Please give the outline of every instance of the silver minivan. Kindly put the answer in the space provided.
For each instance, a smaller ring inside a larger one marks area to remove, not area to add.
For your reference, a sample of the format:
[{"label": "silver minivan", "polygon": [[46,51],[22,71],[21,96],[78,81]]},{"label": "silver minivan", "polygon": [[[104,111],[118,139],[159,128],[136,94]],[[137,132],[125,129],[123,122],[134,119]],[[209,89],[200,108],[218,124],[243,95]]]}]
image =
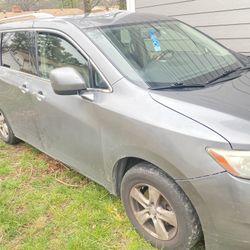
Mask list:
[{"label": "silver minivan", "polygon": [[250,249],[250,90],[249,58],[229,50],[204,34],[177,20],[157,15],[132,13],[119,11],[104,14],[55,17],[45,14],[37,14],[0,20],[1,49],[0,84],[0,136],[5,143],[13,144],[23,140],[54,158],[59,160],[102,185],[112,193],[121,197],[127,214],[132,223],[141,235],[155,246],[162,249],[190,249],[204,236],[206,249]]}]

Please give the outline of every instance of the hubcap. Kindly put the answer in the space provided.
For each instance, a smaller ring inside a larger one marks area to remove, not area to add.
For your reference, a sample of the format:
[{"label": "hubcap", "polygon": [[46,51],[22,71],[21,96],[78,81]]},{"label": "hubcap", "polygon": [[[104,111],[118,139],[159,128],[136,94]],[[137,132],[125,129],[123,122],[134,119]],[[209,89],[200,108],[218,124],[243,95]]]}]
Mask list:
[{"label": "hubcap", "polygon": [[162,194],[159,190],[150,185],[144,184],[138,184],[131,189],[130,196],[130,200],[133,213],[138,222],[143,228],[147,232],[154,237],[161,240],[170,240],[174,238],[177,232],[177,222],[176,215],[174,211],[166,198]]},{"label": "hubcap", "polygon": [[3,114],[0,112],[0,134],[4,139],[8,139],[9,135],[9,130],[8,126],[6,122],[6,120]]}]

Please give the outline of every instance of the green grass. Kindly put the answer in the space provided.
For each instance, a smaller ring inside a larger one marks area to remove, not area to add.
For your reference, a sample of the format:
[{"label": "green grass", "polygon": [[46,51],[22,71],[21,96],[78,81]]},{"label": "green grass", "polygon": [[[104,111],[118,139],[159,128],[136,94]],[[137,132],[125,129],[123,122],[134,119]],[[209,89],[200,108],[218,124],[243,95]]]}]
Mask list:
[{"label": "green grass", "polygon": [[[0,250],[4,250],[23,249],[27,250],[46,249],[57,249],[110,250],[114,249],[141,250],[155,249],[137,234],[129,222],[124,212],[123,208],[119,199],[111,195],[101,186],[78,174],[26,144],[22,143],[14,147],[5,144],[0,141]],[[204,249],[201,242],[194,250]]]}]

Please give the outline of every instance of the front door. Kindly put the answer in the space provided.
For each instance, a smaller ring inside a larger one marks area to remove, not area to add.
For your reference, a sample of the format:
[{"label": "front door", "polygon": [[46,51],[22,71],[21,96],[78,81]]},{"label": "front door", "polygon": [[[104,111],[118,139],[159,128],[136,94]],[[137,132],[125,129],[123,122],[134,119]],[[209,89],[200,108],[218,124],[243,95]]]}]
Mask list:
[{"label": "front door", "polygon": [[98,181],[103,179],[104,174],[103,165],[100,123],[95,111],[97,107],[95,102],[85,100],[78,95],[66,96],[56,95],[51,86],[49,79],[49,74],[52,69],[67,66],[73,67],[79,71],[84,78],[87,84],[90,83],[89,63],[75,47],[63,37],[49,33],[38,33],[38,62],[41,79],[35,85],[33,91],[38,95],[34,95],[34,105],[39,113],[39,128],[41,137],[47,153],[57,159],[75,168],[80,172]]}]

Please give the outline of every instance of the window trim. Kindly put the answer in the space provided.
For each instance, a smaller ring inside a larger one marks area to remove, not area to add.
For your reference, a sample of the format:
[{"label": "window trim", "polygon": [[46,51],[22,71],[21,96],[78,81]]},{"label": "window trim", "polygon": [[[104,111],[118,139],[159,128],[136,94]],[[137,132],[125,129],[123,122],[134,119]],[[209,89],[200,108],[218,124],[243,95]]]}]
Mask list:
[{"label": "window trim", "polygon": [[[22,28],[18,29],[12,29],[4,30],[0,31],[1,39],[2,40],[2,35],[3,33],[14,32],[20,32],[24,31],[29,32],[34,32],[36,37],[39,32],[47,32],[52,34],[56,34],[62,37],[80,52],[81,55],[85,57],[88,62],[95,67],[96,71],[98,72],[106,83],[108,87],[108,89],[94,88],[87,88],[87,91],[101,92],[108,93],[112,93],[113,89],[111,85],[101,71],[89,56],[81,47],[77,42],[64,32],[56,29],[44,28]],[[27,73],[19,71],[17,72],[31,76],[39,77],[41,79],[50,81],[48,79],[42,78],[38,73],[38,75],[34,75]],[[35,48],[37,54],[37,42],[36,40]],[[36,59],[38,65],[38,58],[36,53]],[[3,67],[2,64],[2,59],[1,62],[1,67]],[[2,47],[0,47],[0,50],[2,50]],[[1,43],[2,46],[2,41]],[[1,55],[2,57],[2,52]]]},{"label": "window trim", "polygon": [[[109,84],[108,86],[107,81],[103,74],[99,71],[95,63],[90,59],[89,61],[89,65],[90,75],[91,73],[90,78],[92,82],[92,84],[91,82],[92,86],[94,86],[93,70],[94,69],[95,69],[97,73],[101,76],[107,85],[108,87],[109,88]],[[91,89],[96,91],[100,90],[104,90],[108,91],[110,89],[95,88],[93,87]]]}]

